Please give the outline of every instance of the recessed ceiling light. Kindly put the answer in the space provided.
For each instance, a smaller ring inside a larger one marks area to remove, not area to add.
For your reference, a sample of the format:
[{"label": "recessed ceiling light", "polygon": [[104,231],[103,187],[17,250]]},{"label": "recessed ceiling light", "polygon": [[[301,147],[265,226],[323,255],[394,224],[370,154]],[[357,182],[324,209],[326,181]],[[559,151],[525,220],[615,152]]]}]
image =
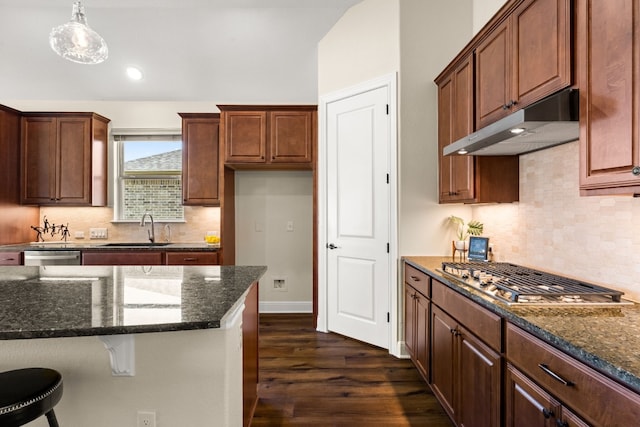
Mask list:
[{"label": "recessed ceiling light", "polygon": [[141,70],[135,67],[131,66],[126,68],[126,72],[128,77],[132,80],[141,80],[143,76]]}]

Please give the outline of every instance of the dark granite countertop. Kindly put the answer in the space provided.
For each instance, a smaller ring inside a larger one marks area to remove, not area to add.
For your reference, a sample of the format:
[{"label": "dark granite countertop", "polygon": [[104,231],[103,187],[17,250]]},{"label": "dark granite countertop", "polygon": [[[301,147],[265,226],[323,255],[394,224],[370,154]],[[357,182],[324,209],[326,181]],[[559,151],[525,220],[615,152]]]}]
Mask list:
[{"label": "dark granite countertop", "polygon": [[50,338],[60,337],[123,334],[214,328],[220,328],[226,316],[236,309],[252,283],[259,280],[266,271],[264,266],[50,266],[43,267],[19,266],[13,267],[0,267],[0,339]]},{"label": "dark granite countertop", "polygon": [[640,304],[610,308],[596,307],[520,307],[508,306],[454,280],[450,280],[437,271],[443,261],[450,261],[450,258],[434,257],[406,256],[403,260],[460,293],[470,298],[479,304],[557,348],[640,393]]},{"label": "dark granite countertop", "polygon": [[[23,252],[29,250],[36,250],[40,251],[44,250],[51,251],[71,250],[88,251],[129,251],[133,250],[140,251],[164,251],[162,252],[177,251],[208,252],[221,250],[219,246],[214,246],[203,243],[196,243],[180,242],[157,245],[147,245],[146,242],[113,242],[109,241],[85,243],[76,241],[67,243],[50,241],[51,242],[29,243],[6,245],[0,245],[0,252]],[[109,246],[115,243],[120,246]]]}]

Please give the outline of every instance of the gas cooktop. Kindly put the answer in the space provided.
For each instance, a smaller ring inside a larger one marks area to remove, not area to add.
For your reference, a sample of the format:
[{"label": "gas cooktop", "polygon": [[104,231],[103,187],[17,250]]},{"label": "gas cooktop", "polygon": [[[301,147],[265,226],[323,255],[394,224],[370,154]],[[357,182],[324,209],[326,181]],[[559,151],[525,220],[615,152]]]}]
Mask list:
[{"label": "gas cooktop", "polygon": [[476,289],[509,305],[562,305],[567,306],[588,305],[592,306],[603,305],[609,306],[614,305],[633,304],[621,298],[624,293],[593,284],[509,263],[465,262],[443,262],[441,272],[446,276]]}]

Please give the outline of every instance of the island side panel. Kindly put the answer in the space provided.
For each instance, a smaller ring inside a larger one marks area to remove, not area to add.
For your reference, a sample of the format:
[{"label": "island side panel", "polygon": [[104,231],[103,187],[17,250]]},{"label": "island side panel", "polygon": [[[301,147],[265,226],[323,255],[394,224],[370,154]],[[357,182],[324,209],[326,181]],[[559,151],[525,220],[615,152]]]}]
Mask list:
[{"label": "island side panel", "polygon": [[259,287],[258,282],[254,282],[248,292],[245,301],[245,308],[243,312],[242,330],[243,336],[243,426],[248,427],[251,423],[258,399],[257,391],[259,379],[259,356],[258,352],[259,338]]},{"label": "island side panel", "polygon": [[[241,322],[239,321],[225,329],[209,329],[141,334],[135,334],[135,377],[115,377],[111,375],[109,356],[102,342],[96,337],[82,337],[10,340],[2,340],[0,347],[0,371],[35,366],[50,367],[62,373],[64,384],[63,397],[55,409],[60,424],[66,426],[91,426],[95,427],[136,426],[137,411],[155,411],[158,425],[175,426],[242,425],[242,359],[238,356],[242,345]],[[33,427],[47,427],[46,418],[32,422]]]}]

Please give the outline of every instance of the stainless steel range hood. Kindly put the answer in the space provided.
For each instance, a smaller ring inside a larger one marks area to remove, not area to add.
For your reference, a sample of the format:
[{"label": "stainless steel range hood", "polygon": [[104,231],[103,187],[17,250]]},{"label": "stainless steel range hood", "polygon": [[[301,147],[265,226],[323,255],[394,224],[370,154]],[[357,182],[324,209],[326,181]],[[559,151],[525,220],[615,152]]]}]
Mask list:
[{"label": "stainless steel range hood", "polygon": [[578,95],[578,90],[566,89],[550,96],[532,105],[518,111],[443,148],[443,155],[467,154],[491,156],[518,155],[547,148],[575,140],[579,138]]}]

